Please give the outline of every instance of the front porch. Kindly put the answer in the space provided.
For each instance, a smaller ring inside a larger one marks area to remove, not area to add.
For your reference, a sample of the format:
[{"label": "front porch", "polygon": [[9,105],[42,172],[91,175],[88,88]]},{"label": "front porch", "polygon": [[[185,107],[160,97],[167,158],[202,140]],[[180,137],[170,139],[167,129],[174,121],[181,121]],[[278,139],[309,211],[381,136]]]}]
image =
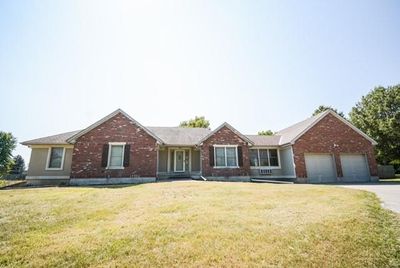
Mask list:
[{"label": "front porch", "polygon": [[195,147],[159,147],[158,154],[157,177],[158,179],[179,178],[198,178],[201,176],[200,153],[200,149]]}]

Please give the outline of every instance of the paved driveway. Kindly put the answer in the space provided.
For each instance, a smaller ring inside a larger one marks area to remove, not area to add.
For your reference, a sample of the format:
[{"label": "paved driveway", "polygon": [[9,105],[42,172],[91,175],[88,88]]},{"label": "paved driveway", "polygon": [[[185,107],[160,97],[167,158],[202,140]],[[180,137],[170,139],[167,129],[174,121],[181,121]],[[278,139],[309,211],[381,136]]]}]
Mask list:
[{"label": "paved driveway", "polygon": [[400,184],[367,184],[361,185],[343,185],[343,187],[357,189],[370,191],[376,193],[379,198],[383,201],[383,205],[384,207],[392,210],[398,213],[400,213]]}]

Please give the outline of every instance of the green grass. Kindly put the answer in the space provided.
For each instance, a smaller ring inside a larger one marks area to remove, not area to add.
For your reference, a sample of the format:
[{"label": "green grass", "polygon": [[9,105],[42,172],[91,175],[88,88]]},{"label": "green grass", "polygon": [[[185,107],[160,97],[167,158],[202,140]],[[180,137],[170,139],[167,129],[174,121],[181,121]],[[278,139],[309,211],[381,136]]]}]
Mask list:
[{"label": "green grass", "polygon": [[17,184],[23,181],[21,180],[4,180],[0,179],[0,188],[2,187],[9,186],[15,184]]},{"label": "green grass", "polygon": [[381,179],[378,181],[383,182],[389,182],[400,183],[400,174],[396,174],[395,177],[386,179]]},{"label": "green grass", "polygon": [[174,267],[230,266],[365,267],[395,267],[400,265],[400,230],[398,218],[392,213],[381,208],[379,201],[373,193],[329,186],[293,185],[278,185],[243,183],[193,182],[171,182],[124,187],[38,188],[0,191],[0,266],[21,267],[27,266],[32,267],[54,266],[63,267],[157,266]]}]

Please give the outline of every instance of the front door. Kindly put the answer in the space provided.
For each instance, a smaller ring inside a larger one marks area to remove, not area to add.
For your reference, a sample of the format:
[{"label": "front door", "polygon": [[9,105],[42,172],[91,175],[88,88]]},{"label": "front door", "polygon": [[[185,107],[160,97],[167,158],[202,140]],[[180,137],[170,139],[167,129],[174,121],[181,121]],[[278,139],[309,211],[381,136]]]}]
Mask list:
[{"label": "front door", "polygon": [[184,162],[185,156],[185,151],[183,150],[175,150],[174,160],[174,172],[184,172],[185,170],[185,160]]}]

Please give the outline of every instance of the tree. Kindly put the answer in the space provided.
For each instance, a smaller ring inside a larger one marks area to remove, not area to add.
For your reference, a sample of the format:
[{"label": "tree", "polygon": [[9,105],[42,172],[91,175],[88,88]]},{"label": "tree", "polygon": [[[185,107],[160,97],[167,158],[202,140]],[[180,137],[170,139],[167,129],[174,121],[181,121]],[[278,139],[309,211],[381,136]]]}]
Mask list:
[{"label": "tree", "polygon": [[181,127],[194,128],[208,128],[210,124],[208,120],[206,120],[204,116],[195,116],[195,118],[187,121],[182,121],[179,126]]},{"label": "tree", "polygon": [[22,174],[25,169],[25,162],[22,156],[20,155],[18,155],[13,158],[13,164],[11,168],[11,174]]},{"label": "tree", "polygon": [[400,84],[395,86],[383,87],[376,87],[360,100],[352,109],[349,115],[352,123],[375,140],[377,141],[376,154],[378,162],[383,164],[396,163],[400,162]]},{"label": "tree", "polygon": [[0,131],[0,176],[1,176],[8,173],[13,163],[12,156],[12,151],[15,149],[16,145],[16,140],[14,136],[10,133]]},{"label": "tree", "polygon": [[274,135],[274,132],[270,130],[266,130],[262,131],[259,131],[258,134],[259,135],[271,136]]},{"label": "tree", "polygon": [[337,109],[333,108],[330,106],[321,105],[316,109],[315,109],[312,115],[314,116],[327,110],[331,110],[333,111],[342,117],[345,118],[345,116],[343,112],[339,112]]}]

